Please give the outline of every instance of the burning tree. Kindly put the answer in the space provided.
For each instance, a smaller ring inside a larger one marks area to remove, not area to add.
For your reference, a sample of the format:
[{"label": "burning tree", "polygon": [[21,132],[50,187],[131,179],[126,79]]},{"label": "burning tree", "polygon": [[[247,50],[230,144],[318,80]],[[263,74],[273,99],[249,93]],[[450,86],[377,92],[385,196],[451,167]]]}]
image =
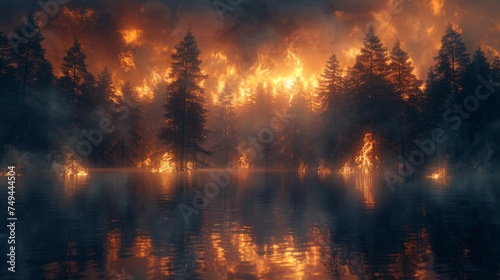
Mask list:
[{"label": "burning tree", "polygon": [[207,155],[211,154],[200,146],[205,139],[207,134],[205,127],[206,120],[205,95],[204,89],[200,85],[202,81],[209,78],[201,72],[200,67],[202,62],[199,58],[200,52],[195,38],[189,30],[183,40],[175,46],[175,52],[171,55],[172,61],[170,69],[170,77],[173,81],[167,85],[167,101],[165,107],[165,122],[164,126],[160,131],[159,137],[167,146],[167,148],[172,154],[177,167],[181,171],[185,170],[188,162],[202,162],[198,157],[200,153]]}]

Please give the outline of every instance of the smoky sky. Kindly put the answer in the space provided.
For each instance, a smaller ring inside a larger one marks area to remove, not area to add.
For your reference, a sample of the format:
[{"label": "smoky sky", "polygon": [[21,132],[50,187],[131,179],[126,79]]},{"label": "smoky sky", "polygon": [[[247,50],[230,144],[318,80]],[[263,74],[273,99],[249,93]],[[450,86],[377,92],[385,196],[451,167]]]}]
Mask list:
[{"label": "smoky sky", "polygon": [[[461,0],[297,0],[257,1],[165,0],[71,0],[40,30],[45,37],[44,46],[57,74],[65,51],[71,44],[74,37],[78,37],[87,53],[90,70],[96,72],[108,66],[116,76],[137,81],[154,67],[168,67],[169,57],[176,45],[190,28],[197,39],[207,69],[213,66],[207,55],[222,51],[241,73],[255,69],[255,64],[263,64],[269,69],[282,69],[287,50],[292,50],[302,61],[305,73],[320,73],[329,55],[335,52],[344,68],[352,65],[354,60],[352,50],[362,46],[362,35],[369,25],[374,25],[381,40],[389,50],[396,39],[400,40],[415,64],[418,77],[424,80],[440,45],[440,40],[446,27],[450,23],[461,32],[470,53],[480,45],[490,59],[500,52],[500,21],[498,17],[500,1],[494,0],[465,1]],[[2,1],[0,30],[5,34],[23,24],[22,17],[33,11],[41,10],[37,0]],[[138,39],[132,43],[123,41],[123,30],[137,29]],[[120,57],[127,54],[133,56],[134,66],[127,70],[120,61]],[[217,12],[216,4],[222,2],[230,7],[221,17]]]}]

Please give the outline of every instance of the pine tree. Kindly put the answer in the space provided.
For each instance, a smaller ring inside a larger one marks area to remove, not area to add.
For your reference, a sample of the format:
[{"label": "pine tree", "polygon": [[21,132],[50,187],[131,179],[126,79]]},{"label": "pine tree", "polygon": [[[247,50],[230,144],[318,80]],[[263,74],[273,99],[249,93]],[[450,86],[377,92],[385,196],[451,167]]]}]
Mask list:
[{"label": "pine tree", "polygon": [[[375,35],[373,26],[371,26],[366,34],[361,52],[356,59],[356,63],[351,73],[359,75],[359,80],[355,81],[359,84],[357,95],[353,97],[358,119],[355,124],[361,129],[358,131],[357,142],[362,141],[364,133],[371,133],[378,144],[375,146],[373,156],[381,154],[380,146],[392,152],[395,152],[395,144],[399,134],[397,127],[397,97],[394,93],[393,87],[389,80],[389,70],[387,51],[381,42],[379,38]],[[371,162],[376,162],[374,157]]]},{"label": "pine tree", "polygon": [[275,151],[271,139],[266,138],[273,136],[273,141],[275,135],[261,134],[261,138],[265,138],[267,140],[263,141],[258,140],[261,129],[269,129],[274,116],[273,109],[273,101],[272,90],[270,87],[266,87],[262,84],[260,82],[250,95],[243,106],[241,113],[239,117],[240,131],[244,143],[258,143],[255,144],[258,155],[252,164],[258,166],[269,166],[272,153]]},{"label": "pine tree", "polygon": [[118,152],[119,164],[122,167],[135,167],[138,159],[139,159],[139,152],[142,142],[142,138],[139,131],[142,120],[141,113],[141,108],[136,97],[138,95],[128,81],[121,88],[122,95],[117,104],[121,109],[118,113],[119,115],[116,135],[117,139],[115,148],[114,150]]},{"label": "pine tree", "polygon": [[[120,116],[124,114],[123,109],[120,104],[115,104],[113,99],[118,100],[116,94],[116,90],[113,84],[112,76],[108,69],[104,68],[98,76],[95,89],[91,91],[84,91],[79,97],[79,111],[86,116],[83,120],[86,129],[95,127],[99,127],[102,120],[107,119],[111,120],[114,124],[118,123]],[[89,158],[93,166],[103,167],[112,166],[113,164],[113,146],[116,141],[116,133],[110,133],[104,132],[102,141],[98,145],[94,145],[92,153]]]},{"label": "pine tree", "polygon": [[306,89],[302,81],[298,77],[292,87],[291,92],[293,95],[291,103],[287,113],[291,118],[283,131],[280,146],[280,156],[285,166],[291,167],[296,170],[299,167],[300,163],[311,163],[311,126],[311,112],[308,104],[306,95],[307,95]]},{"label": "pine tree", "polygon": [[463,82],[470,59],[465,45],[462,41],[461,34],[454,30],[450,22],[447,28],[444,35],[441,40],[442,44],[438,55],[435,59],[437,64],[435,70],[438,78],[444,80],[446,86],[450,94],[457,94],[463,89]]},{"label": "pine tree", "polygon": [[337,157],[342,145],[343,135],[348,131],[345,131],[347,122],[345,107],[347,103],[345,96],[344,80],[342,77],[342,70],[335,54],[332,54],[329,59],[319,81],[318,94],[321,104],[321,112],[319,116],[320,130],[319,140],[326,160],[330,161]]},{"label": "pine tree", "polygon": [[82,104],[79,102],[82,95],[90,94],[94,89],[95,80],[91,73],[87,72],[86,55],[83,51],[80,43],[76,37],[75,38],[73,44],[66,52],[61,68],[63,76],[59,80],[59,85],[69,102],[70,110],[70,125],[72,129],[75,123],[81,124],[84,120]]},{"label": "pine tree", "polygon": [[[24,43],[17,46],[17,53],[13,56],[15,65],[16,80],[20,82],[20,94],[21,98],[19,116],[20,121],[18,137],[21,144],[28,138],[25,134],[27,129],[28,123],[32,127],[37,126],[33,123],[38,121],[32,110],[28,110],[28,100],[32,99],[46,91],[52,86],[54,79],[53,71],[51,63],[45,57],[45,50],[42,46],[42,42],[45,38],[37,31],[33,36],[29,36]],[[33,22],[34,18],[33,14],[29,14],[28,20]],[[21,30],[20,28],[15,31],[21,36]]]},{"label": "pine tree", "polygon": [[167,146],[169,150],[173,152],[179,170],[185,170],[188,162],[197,163],[201,163],[200,154],[209,155],[210,153],[201,147],[207,134],[205,126],[206,120],[206,114],[204,90],[199,84],[208,77],[201,72],[200,67],[202,62],[199,58],[200,53],[196,41],[190,30],[188,33],[180,43],[175,46],[175,51],[171,57],[173,61],[170,68],[170,77],[172,80],[168,87],[165,119],[165,125],[160,132],[160,137]]},{"label": "pine tree", "polygon": [[[0,32],[0,98],[3,102],[0,102],[0,111],[2,112],[0,115],[0,149],[4,148],[6,144],[17,142],[16,140],[17,134],[16,127],[19,127],[19,120],[18,116],[20,109],[20,107],[17,101],[18,84],[15,78],[15,64],[14,51],[9,43],[8,39]],[[0,151],[0,154],[5,154]]]},{"label": "pine tree", "polygon": [[396,41],[390,55],[390,71],[389,78],[398,97],[398,110],[400,134],[400,141],[401,155],[406,158],[407,143],[406,138],[411,137],[409,134],[413,124],[418,123],[419,100],[421,93],[420,86],[421,88],[422,82],[413,73],[413,67],[409,56],[405,51],[401,49],[400,42]]},{"label": "pine tree", "polygon": [[238,143],[236,111],[233,104],[234,100],[233,92],[233,88],[227,81],[218,96],[218,103],[215,109],[216,117],[215,122],[216,124],[212,134],[216,141],[215,145],[211,149],[218,154],[222,154],[222,165],[227,166],[229,162],[237,160],[238,154]]},{"label": "pine tree", "polygon": [[[498,103],[495,105],[495,98],[490,98],[486,102],[482,101],[477,110],[469,113],[471,114],[462,120],[462,124],[456,132],[457,137],[450,141],[449,148],[452,160],[458,162],[466,169],[482,167],[483,163],[486,163],[485,158],[491,145],[491,132],[495,131],[495,125],[489,122],[494,119],[494,112],[498,111]],[[491,67],[484,52],[479,47],[474,54],[462,81],[463,89],[455,98],[457,104],[463,104],[467,98],[475,98],[477,86],[481,84],[478,76],[487,81],[490,75]]]},{"label": "pine tree", "polygon": [[498,74],[500,71],[500,56],[495,56],[493,61],[491,65],[491,73],[493,73]]}]

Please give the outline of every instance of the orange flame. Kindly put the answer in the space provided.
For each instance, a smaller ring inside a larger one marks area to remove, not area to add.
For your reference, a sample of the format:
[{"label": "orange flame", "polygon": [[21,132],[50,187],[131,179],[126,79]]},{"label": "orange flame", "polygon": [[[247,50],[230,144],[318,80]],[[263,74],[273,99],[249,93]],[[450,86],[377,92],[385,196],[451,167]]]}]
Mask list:
[{"label": "orange flame", "polygon": [[304,175],[307,171],[307,165],[301,160],[299,164],[298,171],[301,175]]},{"label": "orange flame", "polygon": [[328,167],[327,166],[325,161],[323,160],[321,160],[317,170],[318,175],[321,177],[325,177],[331,174],[331,169]]},{"label": "orange flame", "polygon": [[340,168],[338,172],[343,175],[346,176],[353,173],[354,171],[354,169],[350,166],[349,162],[346,162],[342,168]]},{"label": "orange flame", "polygon": [[166,172],[170,172],[175,170],[175,165],[172,161],[172,155],[168,152],[166,152],[162,157],[162,158],[158,167],[157,168],[153,168],[152,167],[151,172],[158,173]]},{"label": "orange flame", "polygon": [[124,30],[120,30],[120,32],[122,36],[122,38],[126,45],[130,45],[137,46],[141,45],[140,38],[143,33],[143,31],[138,29],[122,29]]},{"label": "orange flame", "polygon": [[445,168],[439,168],[439,169],[431,174],[431,175],[425,177],[435,180],[441,180],[446,178],[447,176],[447,169]]},{"label": "orange flame", "polygon": [[250,164],[248,160],[248,155],[246,154],[242,154],[238,160],[237,163],[237,167],[241,169],[248,169],[250,166]]},{"label": "orange flame", "polygon": [[79,164],[76,160],[70,160],[65,163],[65,175],[68,176],[84,177],[88,176],[88,169]]},{"label": "orange flame", "polygon": [[122,52],[121,52],[119,56],[120,61],[120,65],[125,72],[127,72],[136,68],[134,55],[132,51],[130,50]]},{"label": "orange flame", "polygon": [[376,143],[377,142],[373,139],[373,135],[370,133],[366,133],[364,137],[364,144],[362,148],[358,157],[356,157],[355,162],[358,166],[362,173],[366,174],[370,173],[373,169],[374,168],[374,164],[373,159],[377,159],[374,156],[374,147]]}]

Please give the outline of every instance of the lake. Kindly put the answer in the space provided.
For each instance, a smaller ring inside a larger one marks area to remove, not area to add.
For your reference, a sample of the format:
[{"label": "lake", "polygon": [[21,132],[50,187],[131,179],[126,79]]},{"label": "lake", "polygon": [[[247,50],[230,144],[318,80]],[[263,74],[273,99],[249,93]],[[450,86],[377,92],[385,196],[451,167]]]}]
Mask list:
[{"label": "lake", "polygon": [[[408,183],[393,190],[367,174],[350,176],[306,174],[280,171],[243,171],[215,176],[208,171],[177,173],[151,173],[138,170],[92,170],[88,176],[59,179],[52,173],[26,173],[16,179],[16,279],[436,279],[500,279],[500,190],[497,177],[465,176],[450,178],[443,183],[427,179]],[[0,196],[2,217],[6,217],[7,177],[0,177],[2,189]],[[7,243],[4,235],[0,240],[2,263],[6,264]],[[3,268],[0,277],[7,280],[15,274]]]}]

